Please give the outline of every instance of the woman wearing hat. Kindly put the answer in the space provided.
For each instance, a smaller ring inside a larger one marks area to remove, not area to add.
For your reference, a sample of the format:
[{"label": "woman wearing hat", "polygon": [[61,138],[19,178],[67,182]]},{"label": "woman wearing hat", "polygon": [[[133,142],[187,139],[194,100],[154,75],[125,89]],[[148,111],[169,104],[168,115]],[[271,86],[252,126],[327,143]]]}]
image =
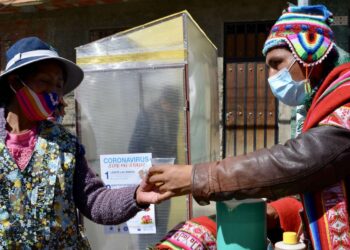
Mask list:
[{"label": "woman wearing hat", "polygon": [[335,45],[333,32],[329,26],[332,20],[331,13],[322,5],[296,7],[292,6],[285,10],[272,28],[263,50],[269,70],[269,83],[273,93],[280,101],[288,105],[297,107],[297,137],[288,141],[283,145],[276,145],[269,149],[264,149],[242,156],[226,158],[222,161],[192,165],[181,165],[177,167],[157,166],[150,168],[148,183],[164,182],[159,188],[161,193],[158,198],[162,200],[173,196],[192,192],[198,203],[203,205],[208,204],[210,200],[242,199],[247,198],[266,197],[272,199],[295,194],[301,194],[308,236],[314,249],[350,249],[350,232],[348,198],[350,182],[350,63],[344,63],[344,56],[341,50]]},{"label": "woman wearing hat", "polygon": [[7,63],[5,71],[0,75],[0,104],[5,109],[6,127],[6,137],[0,141],[0,222],[0,249],[67,249],[84,249],[89,247],[78,226],[76,209],[80,210],[84,215],[96,223],[105,224],[118,224],[134,216],[137,212],[146,207],[154,198],[153,194],[145,192],[139,187],[134,187],[115,190],[106,189],[101,181],[87,165],[84,155],[84,149],[77,139],[61,126],[46,119],[52,115],[59,103],[59,97],[71,91],[79,85],[83,78],[83,72],[79,67],[70,61],[58,56],[57,52],[52,47],[35,37],[30,37],[18,40],[7,52]]}]

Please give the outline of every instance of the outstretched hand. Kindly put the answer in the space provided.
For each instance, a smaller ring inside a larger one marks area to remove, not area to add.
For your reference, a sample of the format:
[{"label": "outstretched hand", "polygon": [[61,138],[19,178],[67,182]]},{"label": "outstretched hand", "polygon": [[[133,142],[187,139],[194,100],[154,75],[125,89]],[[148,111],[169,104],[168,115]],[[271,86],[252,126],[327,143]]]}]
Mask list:
[{"label": "outstretched hand", "polygon": [[142,180],[136,192],[136,201],[139,205],[156,204],[157,204],[169,198],[169,194],[165,193],[160,193],[158,187],[149,183],[148,182],[147,184],[145,180]]},{"label": "outstretched hand", "polygon": [[157,187],[157,192],[159,192],[159,197],[158,195],[159,202],[170,198],[176,196],[187,194],[191,193],[191,181],[192,171],[193,165],[158,165],[150,168],[147,177],[146,182],[149,186]]},{"label": "outstretched hand", "polygon": [[163,201],[171,198],[175,196],[179,196],[191,193],[191,185],[192,165],[158,165],[150,168],[146,177],[140,184],[136,192],[136,200],[139,205],[153,204],[157,204]]}]

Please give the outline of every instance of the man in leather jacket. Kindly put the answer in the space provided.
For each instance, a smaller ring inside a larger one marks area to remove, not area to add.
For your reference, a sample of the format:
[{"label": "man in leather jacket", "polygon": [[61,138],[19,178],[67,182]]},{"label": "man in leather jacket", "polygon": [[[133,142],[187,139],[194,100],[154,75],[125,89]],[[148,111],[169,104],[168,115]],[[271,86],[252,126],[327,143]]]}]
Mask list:
[{"label": "man in leather jacket", "polygon": [[170,197],[191,193],[199,204],[205,205],[212,201],[265,197],[272,200],[291,195],[300,194],[303,204],[307,232],[314,249],[350,249],[349,219],[348,190],[350,182],[350,63],[344,63],[341,49],[336,46],[331,28],[332,14],[322,5],[300,7],[292,6],[285,10],[272,28],[263,50],[269,70],[269,83],[273,93],[278,99],[288,105],[297,107],[297,137],[288,141],[283,145],[276,145],[271,148],[258,150],[252,153],[236,157],[229,157],[221,161],[191,165],[179,165],[175,167],[155,166],[150,169],[148,179],[149,185],[159,182],[163,183],[159,188],[159,202]]}]

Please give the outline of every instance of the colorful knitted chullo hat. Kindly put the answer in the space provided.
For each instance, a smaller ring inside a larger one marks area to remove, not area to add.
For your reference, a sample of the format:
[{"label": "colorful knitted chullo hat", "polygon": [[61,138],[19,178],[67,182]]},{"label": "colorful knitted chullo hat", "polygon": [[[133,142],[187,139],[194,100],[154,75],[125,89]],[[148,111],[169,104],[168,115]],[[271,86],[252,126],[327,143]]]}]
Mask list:
[{"label": "colorful knitted chullo hat", "polygon": [[273,48],[287,46],[290,48],[295,58],[305,66],[313,66],[323,61],[331,50],[335,44],[333,31],[331,30],[330,25],[333,21],[331,12],[323,5],[314,5],[310,6],[291,6],[285,10],[283,12],[281,16],[274,25],[264,45],[263,52],[264,55]]}]

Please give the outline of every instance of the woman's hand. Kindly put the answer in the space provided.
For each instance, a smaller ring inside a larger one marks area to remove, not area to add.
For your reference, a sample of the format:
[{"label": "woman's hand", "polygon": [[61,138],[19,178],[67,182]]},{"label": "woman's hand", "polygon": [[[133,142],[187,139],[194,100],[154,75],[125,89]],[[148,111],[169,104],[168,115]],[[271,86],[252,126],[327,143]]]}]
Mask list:
[{"label": "woman's hand", "polygon": [[154,187],[159,194],[157,198],[159,202],[170,198],[174,196],[178,196],[191,193],[191,185],[192,173],[193,165],[158,165],[150,168],[148,174],[146,181],[147,184]]},{"label": "woman's hand", "polygon": [[152,204],[156,204],[160,203],[162,199],[161,199],[160,195],[161,195],[156,187],[150,184],[147,184],[144,179],[142,181],[136,191],[136,196],[135,198],[138,205],[142,207],[146,205]]}]

